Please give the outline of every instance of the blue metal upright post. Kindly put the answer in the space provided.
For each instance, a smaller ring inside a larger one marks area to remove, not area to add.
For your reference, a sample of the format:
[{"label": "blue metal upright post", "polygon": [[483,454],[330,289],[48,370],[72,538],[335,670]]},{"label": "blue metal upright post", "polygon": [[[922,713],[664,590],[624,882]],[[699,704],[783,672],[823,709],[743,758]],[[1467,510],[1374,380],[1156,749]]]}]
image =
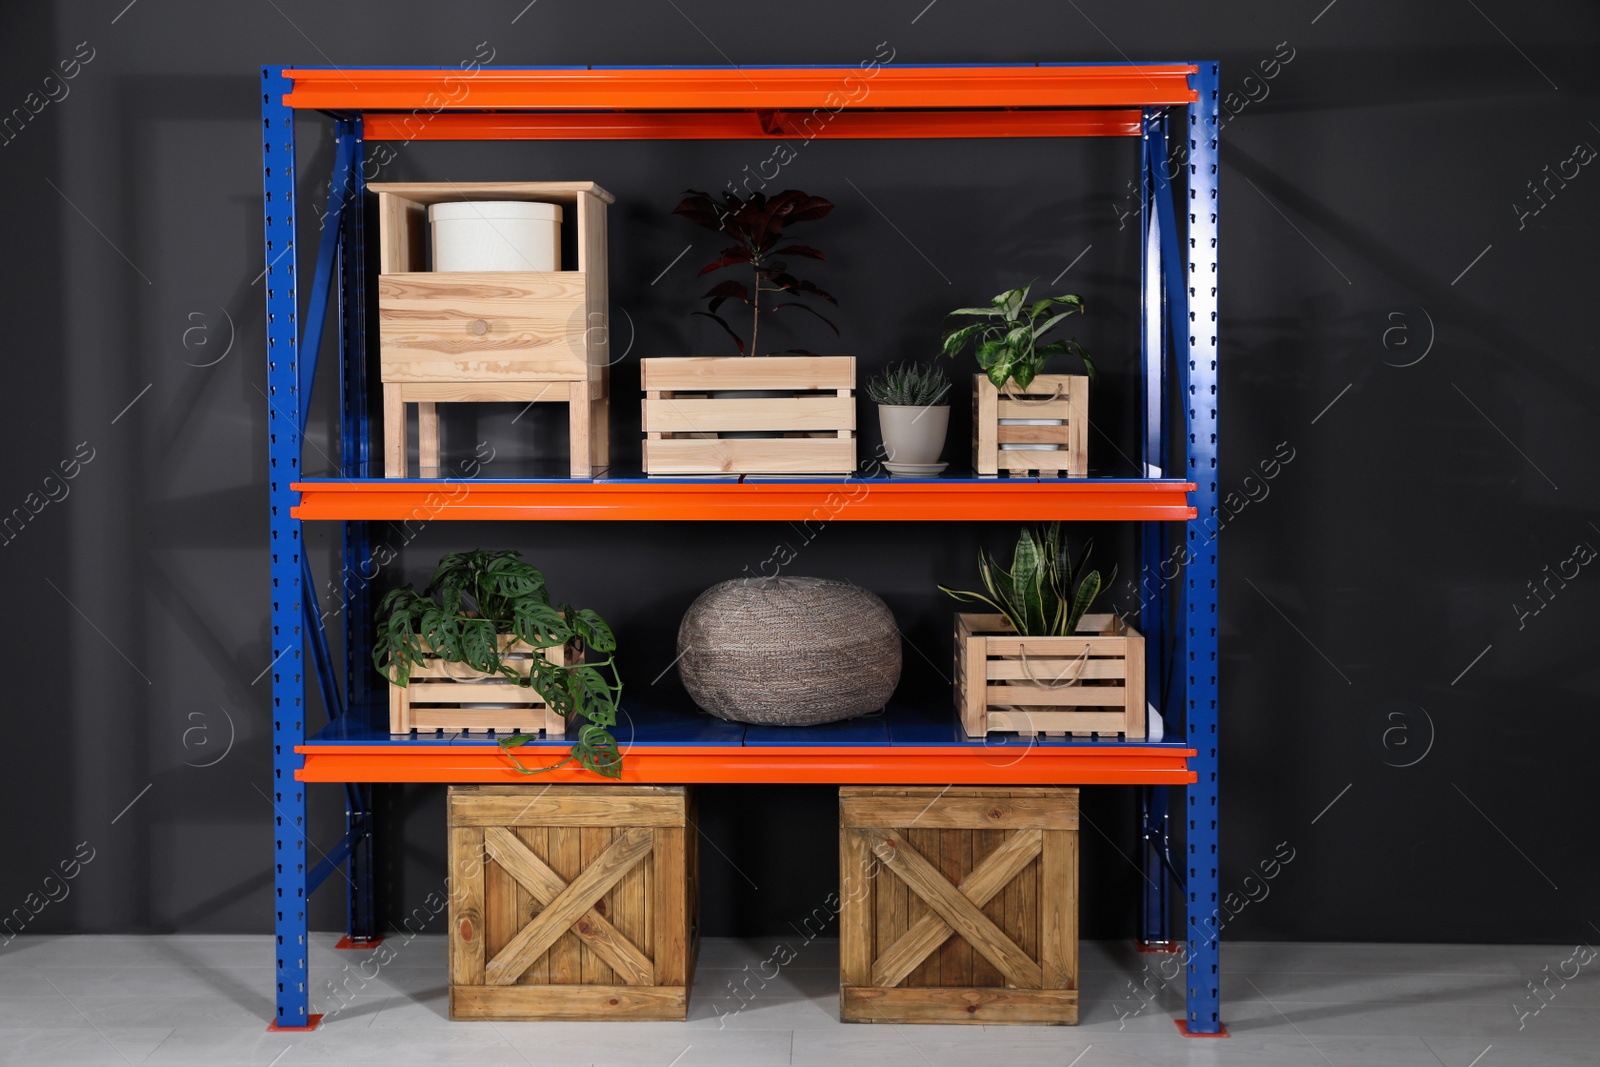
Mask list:
[{"label": "blue metal upright post", "polygon": [[[361,120],[359,116],[337,121],[337,136],[353,141],[352,168],[349,175],[348,202],[342,215],[339,257],[341,464],[348,477],[368,477],[369,437],[366,331],[366,274],[364,232],[364,176]],[[367,522],[343,522],[342,548],[337,591],[343,616],[343,658],[346,713],[354,726],[369,728],[376,713],[372,668],[366,653],[373,641],[369,583],[362,577],[371,549]],[[373,814],[374,785],[358,782],[347,789],[347,833],[356,835],[350,852],[347,941],[350,946],[370,945],[379,940]]]},{"label": "blue metal upright post", "polygon": [[1183,637],[1179,668],[1185,700],[1186,741],[1198,751],[1191,765],[1198,777],[1186,794],[1187,1032],[1198,1035],[1221,1033],[1219,959],[1216,917],[1219,904],[1218,713],[1218,546],[1205,525],[1218,511],[1218,63],[1204,60],[1193,82],[1200,98],[1188,107],[1185,152],[1188,203],[1186,272],[1187,322],[1180,323],[1187,346],[1176,354],[1185,373],[1186,477],[1197,486],[1193,497],[1198,516],[1185,525],[1186,563],[1180,586],[1178,623]]},{"label": "blue metal upright post", "polygon": [[305,738],[306,687],[303,620],[302,524],[289,513],[294,502],[291,484],[299,477],[302,440],[295,237],[295,140],[293,111],[281,102],[290,85],[278,67],[262,68],[264,211],[269,467],[269,498],[273,777],[276,992],[275,1029],[300,1029],[316,1025],[308,1010],[306,815],[306,788],[294,779],[303,759],[294,750]]}]

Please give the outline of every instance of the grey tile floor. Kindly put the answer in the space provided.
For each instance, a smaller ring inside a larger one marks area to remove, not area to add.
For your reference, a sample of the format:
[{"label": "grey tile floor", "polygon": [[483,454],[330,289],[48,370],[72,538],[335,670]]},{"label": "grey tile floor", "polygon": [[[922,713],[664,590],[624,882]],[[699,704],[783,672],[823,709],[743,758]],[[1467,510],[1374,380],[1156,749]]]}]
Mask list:
[{"label": "grey tile floor", "polygon": [[[0,945],[0,1066],[165,1065],[433,1064],[688,1067],[705,1064],[900,1067],[1099,1067],[1195,1065],[1254,1067],[1589,1067],[1600,1064],[1600,961],[1577,964],[1569,947],[1229,943],[1223,951],[1224,1018],[1233,1036],[1226,1040],[1184,1040],[1173,1027],[1182,1007],[1182,978],[1172,979],[1173,957],[1140,956],[1124,944],[1086,943],[1082,949],[1082,1022],[1077,1028],[841,1025],[837,1020],[837,944],[820,941],[808,945],[763,989],[753,980],[732,991],[773,951],[770,943],[712,940],[703,945],[688,1024],[451,1023],[446,1019],[444,941],[435,935],[389,942],[396,958],[376,969],[366,953],[334,951],[334,935],[316,935],[311,952],[313,1007],[328,1017],[313,1034],[266,1033],[274,1002],[269,937],[22,937]],[[1527,985],[1541,982],[1538,1000]]]}]

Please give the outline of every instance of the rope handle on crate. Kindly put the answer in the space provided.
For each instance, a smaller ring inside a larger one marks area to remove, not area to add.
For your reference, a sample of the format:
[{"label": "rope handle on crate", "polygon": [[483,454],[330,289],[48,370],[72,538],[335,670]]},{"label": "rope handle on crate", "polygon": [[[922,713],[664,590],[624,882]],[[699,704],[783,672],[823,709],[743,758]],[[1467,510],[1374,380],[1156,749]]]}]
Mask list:
[{"label": "rope handle on crate", "polygon": [[1024,676],[1030,681],[1046,689],[1058,689],[1077,685],[1081,678],[1082,672],[1089,659],[1091,646],[1086,645],[1082,653],[1071,662],[1056,679],[1048,680],[1036,676],[1028,661],[1025,644],[1020,650]]},{"label": "rope handle on crate", "polygon": [[[1062,385],[1059,381],[1053,384],[1049,395],[1041,395],[1033,393],[1020,393],[1013,391],[1016,384],[1013,379],[1008,379],[1000,394],[1007,399],[1026,406],[1040,406],[1048,404],[1061,397]],[[1028,399],[1029,396],[1038,396],[1038,399]]]}]

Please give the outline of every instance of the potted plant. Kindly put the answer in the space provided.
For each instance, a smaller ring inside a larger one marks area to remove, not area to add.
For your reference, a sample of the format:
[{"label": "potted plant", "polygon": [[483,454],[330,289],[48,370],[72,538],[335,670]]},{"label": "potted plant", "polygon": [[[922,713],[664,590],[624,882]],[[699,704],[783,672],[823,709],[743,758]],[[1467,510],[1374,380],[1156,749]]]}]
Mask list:
[{"label": "potted plant", "polygon": [[1120,734],[1131,740],[1146,736],[1144,643],[1141,635],[1116,614],[1088,614],[1101,591],[1115,582],[1115,568],[1107,580],[1087,566],[1091,545],[1085,545],[1074,566],[1069,546],[1064,545],[1058,522],[1037,530],[1022,529],[1008,570],[987,553],[979,551],[979,570],[985,593],[938,588],[959,601],[988,605],[994,613],[957,614],[955,630],[957,702],[964,728],[971,737],[1004,730],[1027,734]]},{"label": "potted plant", "polygon": [[[950,316],[975,317],[981,321],[949,327],[942,338],[942,353],[953,357],[971,343],[983,374],[975,377],[974,410],[974,471],[981,475],[1033,473],[1086,477],[1087,473],[1086,438],[1089,386],[1098,378],[1090,354],[1073,338],[1045,341],[1045,336],[1071,315],[1083,313],[1082,298],[1070,294],[1028,301],[1031,285],[996,295],[986,307],[956,309]],[[1043,374],[1043,368],[1053,357],[1071,354],[1082,359],[1084,374]]]},{"label": "potted plant", "polygon": [[[691,189],[673,212],[732,240],[699,274],[730,270],[742,276],[721,280],[704,294],[708,306],[692,313],[715,321],[735,344],[739,357],[657,357],[642,361],[644,465],[647,474],[848,473],[855,469],[854,356],[823,357],[797,347],[769,355],[772,318],[782,312],[786,318],[804,312],[837,332],[837,327],[813,305],[816,300],[836,305],[835,297],[793,272],[792,259],[824,260],[821,250],[791,240],[789,229],[827,216],[834,207],[829,200],[791,189],[772,195],[723,193],[720,200]],[[748,333],[729,319],[727,309],[742,304],[749,309]],[[748,355],[767,355],[759,361],[739,358]]]},{"label": "potted plant", "polygon": [[886,456],[885,466],[894,474],[938,474],[946,465],[938,460],[946,439],[950,409],[947,398],[951,385],[943,369],[937,365],[906,362],[891,366],[868,382],[867,391],[871,400],[879,406],[879,418]]},{"label": "potted plant", "polygon": [[[597,663],[585,663],[585,652],[613,653],[616,645],[611,629],[595,612],[552,602],[542,572],[517,558],[517,551],[477,551],[445,555],[421,594],[407,586],[390,591],[379,605],[379,631],[372,653],[375,668],[390,682],[391,731],[513,729],[498,742],[519,771],[530,774],[575,762],[601,776],[620,778],[621,755],[608,728],[615,724],[621,684],[612,655]],[[509,752],[535,738],[541,728],[549,738],[563,736],[567,725],[578,726],[568,756],[554,764],[529,770]],[[484,700],[509,704],[509,710],[483,710]],[[464,682],[478,683],[468,696],[454,692]]]}]

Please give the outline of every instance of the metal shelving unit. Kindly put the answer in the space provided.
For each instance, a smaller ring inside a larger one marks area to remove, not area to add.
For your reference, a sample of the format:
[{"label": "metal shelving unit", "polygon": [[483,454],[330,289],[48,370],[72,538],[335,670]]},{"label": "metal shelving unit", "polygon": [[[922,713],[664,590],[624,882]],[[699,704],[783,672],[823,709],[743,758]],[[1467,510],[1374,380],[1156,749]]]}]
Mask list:
[{"label": "metal shelving unit", "polygon": [[[1173,558],[1184,562],[1173,584],[1141,582],[1141,628],[1152,642],[1147,689],[1168,726],[1165,742],[1046,741],[998,746],[965,738],[950,715],[894,706],[882,718],[798,731],[736,726],[636,707],[626,772],[630,781],[988,782],[1137,785],[1140,789],[1144,882],[1140,935],[1151,946],[1183,945],[1187,974],[1186,1034],[1220,1034],[1218,944],[1205,921],[1218,909],[1218,600],[1216,547],[1203,522],[1217,513],[1217,262],[1218,64],[1214,63],[884,67],[873,72],[871,92],[851,101],[857,67],[412,69],[262,68],[268,386],[277,997],[274,1029],[310,1029],[306,897],[346,863],[349,887],[349,946],[376,944],[372,785],[384,781],[517,781],[492,742],[392,738],[363,651],[372,641],[368,520],[411,518],[420,507],[435,519],[763,520],[806,517],[841,488],[839,481],[687,482],[609,475],[591,481],[370,479],[362,154],[364,140],[579,139],[765,139],[812,135],[824,109],[826,138],[1139,137],[1141,145],[1142,459],[1147,479],[855,481],[866,490],[833,518],[868,521],[1083,520],[1137,522],[1144,573],[1162,575]],[[304,318],[297,270],[295,112],[310,108],[332,117],[338,149]],[[302,448],[323,328],[331,313],[339,318],[340,478],[308,478],[302,471]],[[302,535],[303,521],[339,521],[345,657],[332,656]],[[341,782],[347,792],[347,833],[313,865],[308,858],[306,783]],[[308,678],[314,671],[329,723],[307,736]],[[1184,787],[1179,854],[1169,836],[1168,787]],[[1182,892],[1186,931],[1172,935],[1171,885]]]}]

